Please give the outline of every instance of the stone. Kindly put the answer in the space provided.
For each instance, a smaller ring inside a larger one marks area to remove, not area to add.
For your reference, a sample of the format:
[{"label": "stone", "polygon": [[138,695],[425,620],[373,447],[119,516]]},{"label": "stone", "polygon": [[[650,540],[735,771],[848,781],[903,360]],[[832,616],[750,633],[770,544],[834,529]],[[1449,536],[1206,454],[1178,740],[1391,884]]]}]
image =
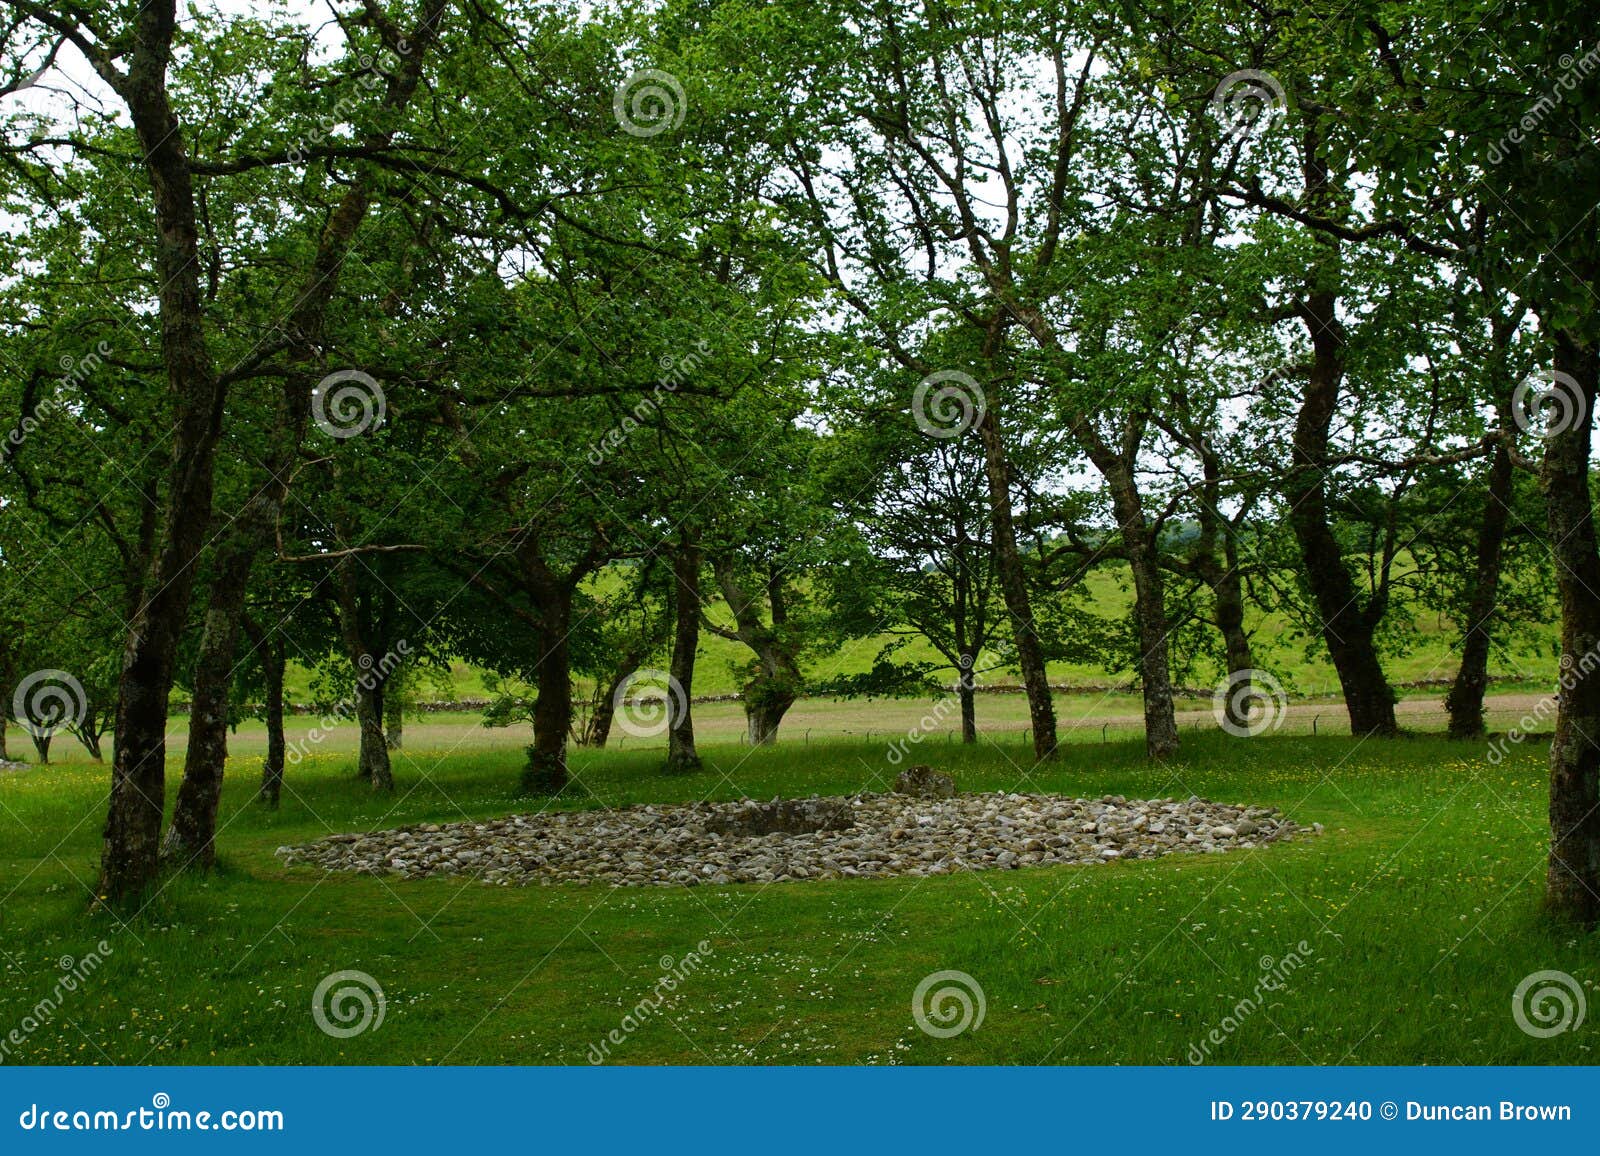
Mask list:
[{"label": "stone", "polygon": [[848,800],[835,798],[813,798],[800,800],[775,799],[768,803],[744,802],[731,812],[712,816],[706,820],[705,829],[714,834],[742,836],[791,835],[846,829],[854,825],[854,815]]},{"label": "stone", "polygon": [[982,793],[931,801],[893,792],[853,797],[660,805],[520,815],[467,824],[430,824],[361,834],[333,835],[308,844],[277,849],[285,864],[414,878],[452,874],[493,885],[582,884],[666,887],[945,875],[957,871],[1093,865],[1173,854],[1217,854],[1312,833],[1269,808],[1241,808],[1199,800],[1086,800],[1060,796]]},{"label": "stone", "polygon": [[953,776],[936,771],[929,765],[914,765],[900,772],[895,781],[893,789],[895,793],[920,798],[952,798],[958,793]]}]

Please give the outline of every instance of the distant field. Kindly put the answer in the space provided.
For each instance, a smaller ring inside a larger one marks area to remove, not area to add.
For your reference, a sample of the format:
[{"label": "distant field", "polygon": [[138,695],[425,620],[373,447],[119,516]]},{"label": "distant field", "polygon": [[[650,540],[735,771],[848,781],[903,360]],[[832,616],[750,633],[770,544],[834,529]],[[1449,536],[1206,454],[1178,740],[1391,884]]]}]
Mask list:
[{"label": "distant field", "polygon": [[[959,711],[953,696],[938,700],[841,701],[821,699],[801,700],[786,716],[778,741],[784,747],[845,741],[880,744],[886,760],[893,745],[900,744],[901,762],[937,761],[936,750],[959,741]],[[397,771],[416,758],[520,749],[532,741],[527,724],[487,729],[476,712],[437,712],[406,720],[403,748],[395,753]],[[1142,735],[1142,707],[1136,694],[1056,694],[1061,741],[1077,745],[1128,741]],[[351,759],[359,744],[359,731],[352,720],[324,730],[317,716],[297,715],[286,719],[286,737],[296,766],[318,767]],[[977,705],[979,729],[986,742],[1006,750],[1014,746],[1018,760],[1029,756],[1026,699],[1020,694],[981,695]],[[1348,721],[1342,704],[1332,698],[1291,703],[1276,734],[1349,735]],[[699,704],[694,710],[697,738],[706,747],[735,747],[742,743],[745,718],[738,702]],[[1421,732],[1442,732],[1446,721],[1440,691],[1410,695],[1398,706],[1401,726]],[[1490,729],[1504,731],[1529,713],[1542,696],[1531,693],[1494,694],[1488,701]],[[245,720],[232,733],[229,744],[235,774],[240,760],[261,758],[265,749],[265,729],[258,720]],[[1192,735],[1217,730],[1210,700],[1183,697],[1178,702],[1180,731]],[[665,737],[628,735],[619,728],[612,731],[611,750],[665,750]],[[52,747],[53,763],[94,767],[81,745],[61,734]],[[186,746],[187,718],[175,715],[169,726],[169,756],[176,761]],[[13,758],[35,761],[32,749],[19,734],[11,744]],[[575,763],[588,752],[574,747]]]},{"label": "distant field", "polygon": [[[1258,665],[1278,677],[1292,695],[1313,697],[1337,695],[1338,684],[1318,639],[1310,647],[1285,617],[1257,613],[1250,625]],[[1413,624],[1414,635],[1403,651],[1387,653],[1384,664],[1391,680],[1399,685],[1451,679],[1458,665],[1456,626],[1438,615],[1422,615]],[[1557,630],[1553,620],[1510,653],[1500,652],[1491,660],[1490,676],[1513,683],[1511,689],[1540,689],[1556,676]],[[703,631],[695,678],[695,694],[707,696],[737,693],[744,677],[740,672],[751,656],[743,646]],[[847,642],[831,655],[810,659],[804,673],[814,681],[869,671],[879,653],[895,636],[882,634]],[[1093,687],[1127,685],[1133,672],[1086,663],[1053,663],[1048,667],[1052,683],[1068,686]],[[1096,612],[1107,618],[1126,613],[1130,598],[1124,580],[1108,568],[1091,576],[1088,585]],[[483,698],[489,694],[480,673],[463,663],[455,663],[450,672],[448,701]],[[291,664],[285,688],[292,701],[311,702],[310,673],[300,664]],[[897,653],[897,662],[942,662],[927,642],[916,638]],[[1213,665],[1203,662],[1179,680],[1189,685],[1210,686],[1222,675]],[[1015,669],[997,669],[986,676],[989,683],[1017,683],[1020,675]],[[650,662],[665,668],[666,653],[655,656]],[[430,686],[422,692],[427,699],[441,696]]]}]

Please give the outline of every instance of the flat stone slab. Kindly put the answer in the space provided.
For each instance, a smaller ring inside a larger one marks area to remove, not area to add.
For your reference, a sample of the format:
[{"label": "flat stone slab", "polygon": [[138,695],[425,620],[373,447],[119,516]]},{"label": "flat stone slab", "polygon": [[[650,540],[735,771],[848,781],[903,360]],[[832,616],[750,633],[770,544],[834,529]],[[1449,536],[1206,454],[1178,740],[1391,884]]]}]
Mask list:
[{"label": "flat stone slab", "polygon": [[743,802],[731,810],[723,809],[699,821],[708,833],[726,836],[759,837],[774,834],[792,835],[847,829],[855,824],[854,810],[848,798],[811,798],[795,800],[775,799],[767,803]]},{"label": "flat stone slab", "polygon": [[801,833],[731,834],[751,812],[751,802],[643,805],[621,809],[515,815],[478,823],[431,824],[332,837],[276,851],[285,864],[415,878],[462,874],[498,884],[607,883],[618,886],[658,886],[941,875],[959,871],[1070,864],[1087,865],[1181,853],[1216,853],[1281,841],[1322,829],[1297,825],[1272,808],[1236,806],[1200,800],[1128,800],[1118,795],[1092,799],[1006,793],[971,794],[942,799],[919,799],[891,793],[799,802],[840,824],[835,808],[847,807],[851,825]]}]

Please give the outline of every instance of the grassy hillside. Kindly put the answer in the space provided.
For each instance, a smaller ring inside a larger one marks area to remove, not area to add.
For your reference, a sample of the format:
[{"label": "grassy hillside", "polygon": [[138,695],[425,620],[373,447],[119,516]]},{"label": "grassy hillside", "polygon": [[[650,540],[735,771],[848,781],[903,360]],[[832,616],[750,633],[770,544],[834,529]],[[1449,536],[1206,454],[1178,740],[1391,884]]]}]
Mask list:
[{"label": "grassy hillside", "polygon": [[[1259,666],[1276,674],[1292,694],[1314,697],[1337,694],[1337,683],[1319,638],[1308,642],[1286,617],[1257,612],[1249,624]],[[1458,665],[1456,625],[1440,616],[1428,615],[1413,620],[1410,639],[1403,645],[1392,643],[1385,664],[1392,681],[1401,684],[1451,679]],[[1557,630],[1553,620],[1510,653],[1498,653],[1491,662],[1491,676],[1530,688],[1541,688],[1554,678]],[[695,682],[696,695],[734,694],[742,683],[741,669],[750,653],[740,645],[703,631]],[[806,674],[816,680],[866,672],[892,635],[885,633],[847,642],[834,653],[811,660]],[[1095,612],[1103,617],[1125,616],[1132,601],[1124,574],[1108,566],[1092,574],[1087,585]],[[1060,662],[1050,665],[1051,682],[1072,687],[1126,686],[1132,675],[1126,667],[1110,670],[1098,664]],[[459,662],[450,671],[448,700],[480,698],[489,694],[479,673]],[[292,701],[310,702],[310,672],[295,663],[288,674],[287,689]],[[899,662],[941,662],[927,642],[915,639],[897,654]],[[1184,681],[1190,685],[1209,686],[1221,676],[1213,665],[1202,660]],[[1016,683],[1016,670],[997,670],[986,676],[990,683]],[[601,589],[612,593],[622,579],[613,573],[598,580]],[[662,652],[654,661],[664,669],[668,657]],[[423,697],[441,698],[430,686]]]}]

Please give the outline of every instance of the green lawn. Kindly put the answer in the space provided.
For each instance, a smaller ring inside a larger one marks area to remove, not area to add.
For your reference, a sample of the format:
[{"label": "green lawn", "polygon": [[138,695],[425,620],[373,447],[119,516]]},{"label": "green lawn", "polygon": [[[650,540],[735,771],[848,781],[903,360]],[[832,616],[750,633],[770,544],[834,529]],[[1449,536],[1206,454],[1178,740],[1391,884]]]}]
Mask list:
[{"label": "green lawn", "polygon": [[[1589,1063],[1600,1057],[1597,1023],[1549,1040],[1528,1037],[1512,1021],[1511,992],[1529,972],[1558,968],[1593,989],[1600,972],[1600,940],[1547,924],[1538,913],[1545,847],[1543,744],[1529,742],[1492,767],[1482,749],[1429,738],[1358,742],[1347,737],[1230,739],[1208,731],[1189,740],[1180,761],[1151,766],[1136,742],[1076,745],[1055,765],[1029,772],[1019,735],[998,746],[922,748],[967,788],[1187,797],[1273,804],[1327,829],[1321,838],[1227,855],[933,878],[658,890],[561,887],[498,888],[460,880],[404,881],[281,869],[273,848],[332,832],[500,814],[532,806],[511,796],[520,759],[515,749],[406,754],[393,798],[376,798],[351,780],[348,755],[328,752],[294,768],[283,810],[269,814],[249,802],[255,759],[236,758],[226,797],[222,869],[211,879],[173,881],[130,921],[85,914],[103,810],[103,770],[70,764],[0,777],[0,878],[4,882],[1,1035],[55,988],[61,957],[83,958],[102,937],[113,950],[102,966],[6,1062],[578,1063],[656,985],[664,965],[708,941],[707,964],[676,987],[663,1011],[610,1049],[615,1062],[1181,1063],[1291,951],[1306,962],[1210,1049],[1212,1063]],[[575,768],[597,804],[845,792],[881,786],[891,772],[882,743],[835,741],[752,752],[730,745],[708,747],[709,769],[693,778],[662,777],[652,751],[575,752]],[[309,1012],[317,981],[344,968],[376,976],[389,1001],[382,1027],[349,1040],[322,1035]],[[987,996],[983,1026],[950,1040],[933,1039],[914,1026],[910,998],[920,979],[944,968],[969,972]]]}]

